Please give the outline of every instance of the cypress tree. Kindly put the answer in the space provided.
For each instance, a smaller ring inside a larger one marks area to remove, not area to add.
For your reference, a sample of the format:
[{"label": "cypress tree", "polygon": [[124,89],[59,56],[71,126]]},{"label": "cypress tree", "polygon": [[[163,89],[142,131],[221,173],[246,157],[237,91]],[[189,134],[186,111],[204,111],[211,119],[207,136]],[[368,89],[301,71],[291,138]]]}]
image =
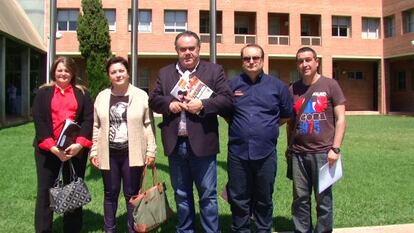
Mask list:
[{"label": "cypress tree", "polygon": [[109,80],[106,75],[105,67],[106,61],[111,55],[111,48],[110,42],[111,42],[107,20],[103,9],[101,0],[82,0],[81,3],[82,7],[82,11],[78,19],[77,38],[79,42],[79,49],[83,58],[85,59],[86,65],[86,71],[88,79],[89,89],[92,97],[95,98],[100,91],[109,86]]}]

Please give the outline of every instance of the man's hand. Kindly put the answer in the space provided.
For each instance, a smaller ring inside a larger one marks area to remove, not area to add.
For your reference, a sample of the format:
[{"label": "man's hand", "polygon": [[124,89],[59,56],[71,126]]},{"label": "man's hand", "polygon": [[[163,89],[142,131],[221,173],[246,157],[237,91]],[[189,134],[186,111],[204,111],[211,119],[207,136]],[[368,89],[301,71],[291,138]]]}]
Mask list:
[{"label": "man's hand", "polygon": [[336,154],[334,151],[330,150],[329,150],[328,154],[328,158],[327,158],[329,165],[329,167],[332,167],[336,162],[339,159],[340,155],[341,154]]},{"label": "man's hand", "polygon": [[199,99],[193,99],[186,97],[187,103],[187,111],[193,114],[197,114],[203,109],[203,105],[201,100]]},{"label": "man's hand", "polygon": [[179,113],[179,112],[187,110],[187,105],[184,103],[177,101],[172,101],[169,106],[169,108],[170,112],[175,113]]}]

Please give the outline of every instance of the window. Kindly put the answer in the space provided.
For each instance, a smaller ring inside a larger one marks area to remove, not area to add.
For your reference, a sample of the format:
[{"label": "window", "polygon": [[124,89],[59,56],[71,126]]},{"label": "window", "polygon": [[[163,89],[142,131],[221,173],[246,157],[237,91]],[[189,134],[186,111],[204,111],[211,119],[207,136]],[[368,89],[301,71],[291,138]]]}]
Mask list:
[{"label": "window", "polygon": [[399,73],[398,71],[397,80],[397,90],[400,91],[404,91],[406,88],[406,73],[404,71],[400,71]]},{"label": "window", "polygon": [[362,38],[365,39],[379,39],[380,35],[379,33],[380,19],[378,18],[362,18]]},{"label": "window", "polygon": [[350,37],[351,33],[351,17],[335,16],[333,16],[332,19],[332,36],[337,37]]},{"label": "window", "polygon": [[[210,12],[208,11],[200,11],[200,33],[210,33],[210,27],[209,29],[210,21],[209,23],[210,17]],[[216,32],[217,34],[221,34],[222,32],[222,13],[221,11],[217,11],[216,14]]]},{"label": "window", "polygon": [[58,10],[57,14],[58,20],[57,27],[58,31],[76,31],[77,29],[77,21],[79,14],[79,10]]},{"label": "window", "polygon": [[116,31],[116,13],[115,9],[105,9],[104,12],[105,12],[105,16],[108,22],[109,27],[109,31]]},{"label": "window", "polygon": [[149,87],[150,73],[150,69],[147,67],[142,67],[139,69],[138,82],[138,87],[144,90],[148,93]]},{"label": "window", "polygon": [[[138,32],[151,32],[152,30],[152,11],[150,10],[138,10]],[[132,22],[131,10],[129,10],[128,13],[128,31],[131,31],[132,29],[131,20]]]},{"label": "window", "polygon": [[165,11],[164,18],[164,31],[167,32],[183,32],[187,30],[187,12],[185,11]]},{"label": "window", "polygon": [[404,11],[403,14],[403,21],[404,33],[407,33],[414,32],[414,9],[409,9],[411,10]]},{"label": "window", "polygon": [[395,36],[395,17],[393,16],[389,16],[384,18],[384,34],[385,38],[391,37]]},{"label": "window", "polygon": [[411,90],[413,90],[414,92],[414,70],[411,70]]},{"label": "window", "polygon": [[359,71],[351,71],[347,72],[348,79],[353,80],[362,80],[364,79],[363,72]]},{"label": "window", "polygon": [[289,72],[289,82],[292,83],[296,82],[296,81],[300,80],[300,76],[298,71],[297,70],[293,70]]},{"label": "window", "polygon": [[249,19],[247,15],[236,15],[235,20],[235,29],[234,33],[237,34],[249,34]]}]

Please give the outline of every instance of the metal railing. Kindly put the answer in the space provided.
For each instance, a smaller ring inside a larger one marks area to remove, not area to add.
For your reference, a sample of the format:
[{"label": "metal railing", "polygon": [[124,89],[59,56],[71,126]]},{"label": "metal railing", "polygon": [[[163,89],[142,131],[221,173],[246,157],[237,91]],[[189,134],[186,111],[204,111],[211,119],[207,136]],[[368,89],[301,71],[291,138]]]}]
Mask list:
[{"label": "metal railing", "polygon": [[[210,34],[208,33],[200,33],[200,41],[203,43],[210,43]],[[216,42],[218,43],[222,43],[222,34],[217,34],[216,37]]]},{"label": "metal railing", "polygon": [[319,36],[301,36],[301,44],[304,45],[316,45],[320,46],[321,44],[321,37]]},{"label": "metal railing", "polygon": [[249,44],[256,43],[256,35],[237,34],[235,34],[235,43],[238,44]]},{"label": "metal railing", "polygon": [[281,35],[269,35],[268,38],[268,42],[269,44],[284,45],[289,45],[290,43],[290,38],[289,36]]}]

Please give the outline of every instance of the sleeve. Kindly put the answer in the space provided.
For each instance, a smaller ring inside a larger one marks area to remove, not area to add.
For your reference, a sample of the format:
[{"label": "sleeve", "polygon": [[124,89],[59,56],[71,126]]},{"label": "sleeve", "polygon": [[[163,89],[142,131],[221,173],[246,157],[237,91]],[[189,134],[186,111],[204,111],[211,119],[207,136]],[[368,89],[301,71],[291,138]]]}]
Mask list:
[{"label": "sleeve", "polygon": [[44,88],[40,88],[34,100],[32,108],[32,114],[34,122],[35,130],[36,143],[40,146],[45,150],[49,150],[55,143],[53,136],[53,127],[50,121],[50,116],[46,115],[51,113],[44,107],[47,105],[46,101],[47,87],[42,87]]},{"label": "sleeve", "polygon": [[291,118],[293,115],[293,99],[288,87],[283,83],[281,83],[280,94],[280,107],[279,105],[280,111],[280,118]]},{"label": "sleeve", "polygon": [[333,106],[335,106],[343,104],[346,102],[346,99],[341,88],[336,80],[332,79],[333,83],[332,81],[331,89],[332,93],[331,92]]},{"label": "sleeve", "polygon": [[[152,111],[149,108],[148,104],[147,104],[146,104],[145,108],[144,123],[143,121],[144,128],[144,132],[145,138],[147,143],[146,156],[153,157],[157,156],[156,155],[156,148],[155,131],[154,120]],[[147,98],[146,98],[144,102],[148,103]]]},{"label": "sleeve", "polygon": [[162,71],[161,70],[158,74],[156,86],[152,92],[150,93],[149,102],[149,107],[155,112],[165,115],[170,114],[169,107],[170,103],[174,100],[174,98],[171,94],[166,95],[164,94],[166,90],[165,89],[165,81],[161,78],[166,76],[162,75]]},{"label": "sleeve", "polygon": [[92,100],[88,92],[86,90],[82,95],[83,103],[81,107],[84,108],[79,113],[83,115],[78,119],[82,119],[82,122],[79,122],[79,123],[81,127],[79,135],[76,139],[76,143],[78,143],[84,147],[89,148],[90,148],[92,144],[91,139],[92,135],[93,115],[93,105]]},{"label": "sleeve", "polygon": [[230,90],[229,83],[224,74],[223,66],[218,66],[213,68],[214,70],[213,75],[214,85],[213,90],[216,95],[211,98],[202,100],[203,105],[203,109],[199,116],[205,116],[211,114],[218,114],[224,116],[228,116],[231,112],[233,107],[233,103],[232,94]]},{"label": "sleeve", "polygon": [[99,132],[101,125],[97,109],[97,103],[99,103],[100,96],[99,94],[96,98],[93,108],[94,113],[93,116],[92,138],[92,144],[91,149],[89,155],[89,157],[97,156],[97,143]]}]

